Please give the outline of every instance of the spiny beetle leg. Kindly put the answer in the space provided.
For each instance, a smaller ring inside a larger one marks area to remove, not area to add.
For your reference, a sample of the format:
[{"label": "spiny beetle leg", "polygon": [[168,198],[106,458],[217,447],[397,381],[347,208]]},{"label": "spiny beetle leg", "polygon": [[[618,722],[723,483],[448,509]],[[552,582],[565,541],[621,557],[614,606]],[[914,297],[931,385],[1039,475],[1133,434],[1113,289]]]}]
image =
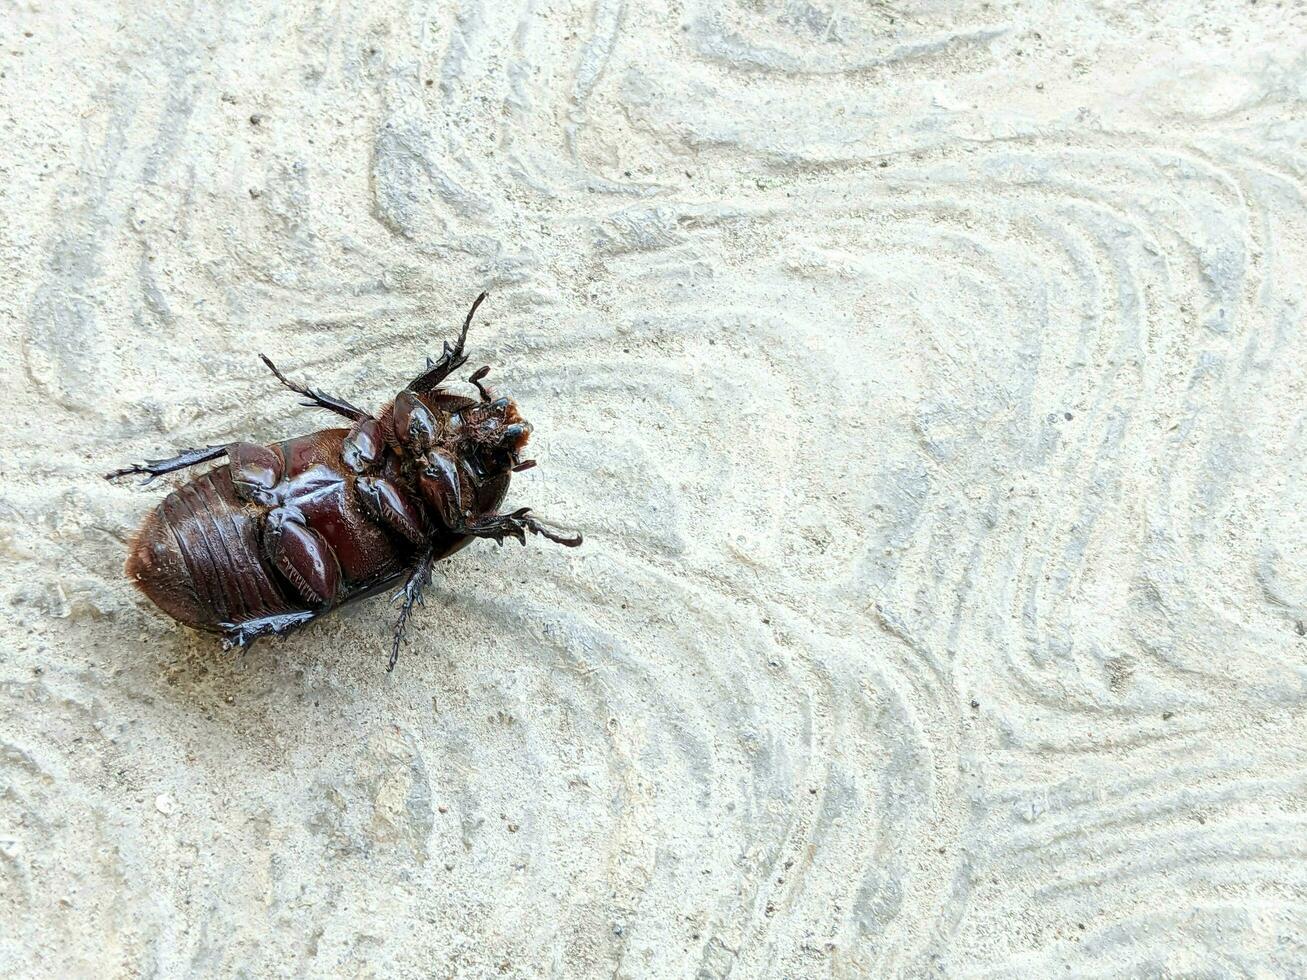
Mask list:
[{"label": "spiny beetle leg", "polygon": [[227,453],[228,447],[224,445],[182,450],[178,455],[166,459],[148,460],[141,464],[135,464],[107,473],[104,478],[111,480],[125,476],[140,474],[148,474],[142,485],[152,482],[156,477],[221,457]]},{"label": "spiny beetle leg", "polygon": [[272,615],[239,623],[220,623],[219,627],[223,634],[222,646],[224,650],[236,649],[247,649],[260,637],[285,635],[313,620],[319,614],[315,611],[307,610],[288,613]]},{"label": "spiny beetle leg", "polygon": [[268,558],[307,604],[322,607],[328,606],[335,600],[340,584],[340,568],[335,552],[317,531],[299,522],[284,508],[268,513],[263,532],[263,545]]},{"label": "spiny beetle leg", "polygon": [[416,393],[425,393],[437,387],[454,371],[463,365],[467,359],[464,353],[465,342],[470,325],[477,309],[488,296],[488,292],[482,292],[474,301],[466,317],[457,340],[452,348],[448,342],[444,343],[441,357],[407,387]]},{"label": "spiny beetle leg", "polygon": [[405,634],[408,619],[415,605],[422,603],[422,591],[429,582],[434,561],[434,548],[428,547],[422,554],[413,569],[404,587],[395,596],[396,600],[403,599],[403,604],[394,631],[391,655],[386,672],[392,672],[398,659],[400,646]]},{"label": "spiny beetle leg", "polygon": [[327,395],[323,392],[299,385],[289,380],[266,355],[260,354],[260,358],[284,386],[306,398],[302,404],[308,407],[320,407],[353,420],[369,418],[369,414],[342,399]]},{"label": "spiny beetle leg", "polygon": [[514,537],[525,546],[526,531],[535,534],[567,547],[579,547],[583,540],[581,534],[567,535],[545,522],[529,515],[530,508],[523,507],[512,513],[481,518],[452,529],[459,533],[480,537],[492,538],[501,544],[505,537]]},{"label": "spiny beetle leg", "polygon": [[389,479],[361,477],[355,483],[361,501],[372,516],[384,525],[397,532],[414,544],[423,545],[429,540],[421,506]]}]

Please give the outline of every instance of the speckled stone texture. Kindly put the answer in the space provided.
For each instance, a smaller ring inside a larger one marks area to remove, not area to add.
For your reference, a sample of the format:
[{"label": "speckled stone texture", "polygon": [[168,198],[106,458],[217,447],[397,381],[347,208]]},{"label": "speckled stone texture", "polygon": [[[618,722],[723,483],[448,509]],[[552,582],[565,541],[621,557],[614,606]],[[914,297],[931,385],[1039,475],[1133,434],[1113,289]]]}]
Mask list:
[{"label": "speckled stone texture", "polygon": [[[1301,3],[923,2],[832,0],[365,2],[0,2],[0,400],[0,968],[10,977],[1283,977],[1307,974],[1307,422],[1307,13]],[[511,499],[585,530],[585,548],[474,546],[443,565],[394,675],[384,673],[392,608],[379,598],[239,658],[173,624],[135,593],[120,572],[131,532],[167,488],[108,485],[99,473],[177,447],[288,436],[329,423],[279,388],[254,354],[361,404],[378,406],[437,351],[479,289],[491,290],[471,355],[535,424],[539,468],[516,479]]]}]

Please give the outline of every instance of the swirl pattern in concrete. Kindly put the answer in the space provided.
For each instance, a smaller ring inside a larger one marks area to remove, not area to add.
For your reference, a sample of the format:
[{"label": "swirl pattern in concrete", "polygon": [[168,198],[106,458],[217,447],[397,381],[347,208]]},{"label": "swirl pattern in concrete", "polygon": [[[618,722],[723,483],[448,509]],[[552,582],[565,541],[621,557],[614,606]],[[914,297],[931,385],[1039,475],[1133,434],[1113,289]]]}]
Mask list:
[{"label": "swirl pattern in concrete", "polygon": [[[4,377],[0,685],[0,960],[44,976],[1287,976],[1307,973],[1307,561],[1304,546],[1307,15],[1295,4],[611,0],[209,4],[14,4],[0,57]],[[99,472],[170,447],[285,436],[327,423],[276,387],[254,352],[365,405],[387,398],[454,327],[480,288],[492,291],[473,344],[535,425],[539,468],[516,481],[513,499],[586,530],[584,549],[474,547],[444,564],[394,676],[383,673],[391,609],[378,599],[235,660],[159,616],[120,578],[126,538],[158,494],[103,484]]]}]

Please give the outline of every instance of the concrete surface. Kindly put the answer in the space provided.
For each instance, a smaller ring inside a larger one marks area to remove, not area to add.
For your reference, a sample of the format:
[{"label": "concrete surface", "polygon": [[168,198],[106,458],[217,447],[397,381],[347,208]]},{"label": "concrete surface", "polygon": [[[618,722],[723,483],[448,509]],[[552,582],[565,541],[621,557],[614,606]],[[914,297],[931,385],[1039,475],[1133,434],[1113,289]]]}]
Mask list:
[{"label": "concrete surface", "polygon": [[[6,0],[0,7],[0,324],[5,342],[0,497],[0,961],[7,976],[1280,977],[1307,973],[1307,705],[1304,275],[1307,271],[1307,14],[1301,3],[614,2],[131,3]],[[492,290],[473,348],[536,425],[539,468],[516,481],[512,499],[584,528],[585,549],[476,547],[447,562],[394,675],[383,672],[392,609],[378,600],[238,659],[159,616],[120,576],[127,538],[162,490],[106,485],[98,473],[174,447],[294,434],[327,423],[277,387],[254,353],[368,406],[388,398],[453,329],[479,289]]]}]

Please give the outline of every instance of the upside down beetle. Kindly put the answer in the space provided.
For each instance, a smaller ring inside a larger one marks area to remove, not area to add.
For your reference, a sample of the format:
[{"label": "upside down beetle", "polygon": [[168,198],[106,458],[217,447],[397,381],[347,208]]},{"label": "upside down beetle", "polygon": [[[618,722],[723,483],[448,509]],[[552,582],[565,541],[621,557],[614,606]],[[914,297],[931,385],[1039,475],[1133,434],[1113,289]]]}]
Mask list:
[{"label": "upside down beetle", "polygon": [[350,427],[326,429],[267,445],[244,442],[186,450],[174,456],[116,470],[107,479],[145,473],[147,483],[161,475],[224,457],[229,460],[173,490],[145,519],[132,545],[125,573],[166,614],[191,627],[221,634],[224,648],[247,647],[259,637],[287,634],[342,604],[377,593],[405,580],[395,599],[402,599],[387,670],[394,669],[409,616],[429,581],[434,563],[479,538],[524,540],[528,531],[569,547],[581,545],[581,536],[566,534],[522,508],[499,514],[512,474],[535,465],[521,457],[531,430],[510,398],[494,397],[482,382],[490,367],[481,367],[469,377],[480,398],[460,396],[441,387],[468,360],[463,350],[470,324],[486,293],[473,302],[454,346],[444,342],[442,354],[375,416],[340,399],[288,380],[265,355],[261,358],[282,384],[306,398],[304,405],[326,409],[351,421]]}]

